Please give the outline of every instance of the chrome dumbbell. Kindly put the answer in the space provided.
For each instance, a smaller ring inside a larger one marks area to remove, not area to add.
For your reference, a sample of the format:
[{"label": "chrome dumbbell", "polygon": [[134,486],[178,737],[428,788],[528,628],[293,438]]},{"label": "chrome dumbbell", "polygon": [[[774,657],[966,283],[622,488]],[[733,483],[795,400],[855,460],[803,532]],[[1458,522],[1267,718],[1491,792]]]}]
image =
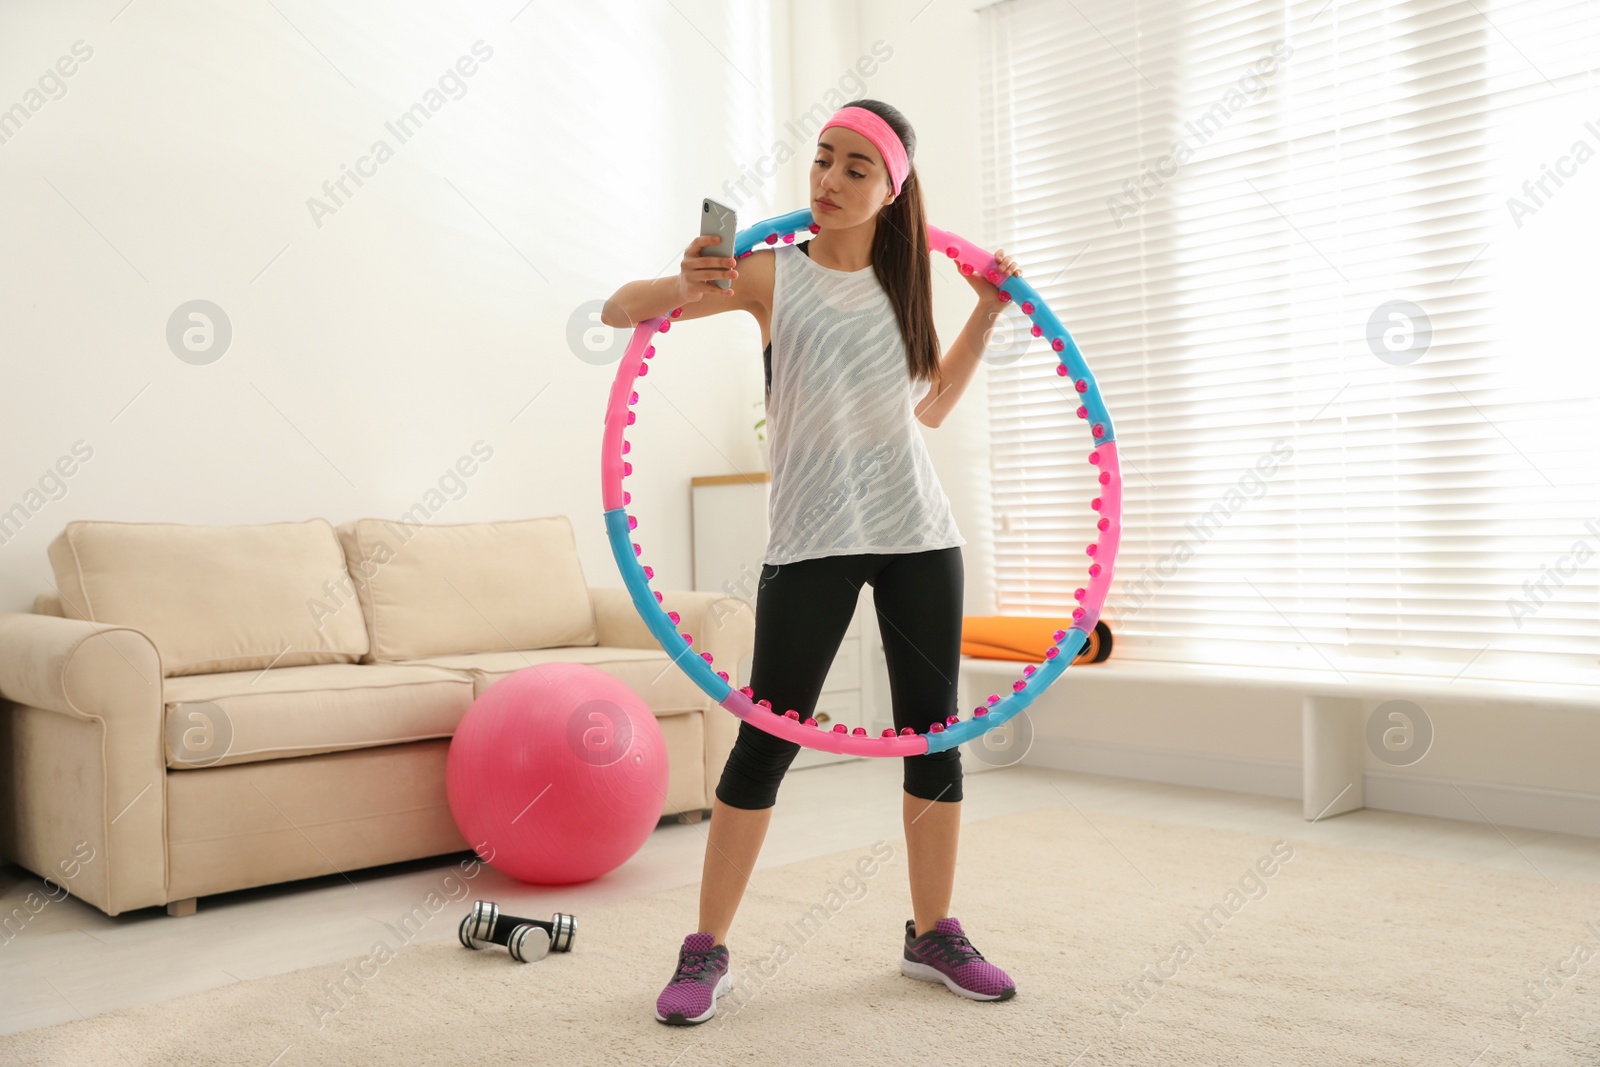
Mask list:
[{"label": "chrome dumbbell", "polygon": [[550,951],[571,952],[576,929],[576,919],[572,915],[557,912],[550,923],[503,914],[494,902],[479,900],[461,922],[458,933],[461,942],[466,948],[477,949],[486,944],[503,945],[518,962],[531,962],[544,958]]}]

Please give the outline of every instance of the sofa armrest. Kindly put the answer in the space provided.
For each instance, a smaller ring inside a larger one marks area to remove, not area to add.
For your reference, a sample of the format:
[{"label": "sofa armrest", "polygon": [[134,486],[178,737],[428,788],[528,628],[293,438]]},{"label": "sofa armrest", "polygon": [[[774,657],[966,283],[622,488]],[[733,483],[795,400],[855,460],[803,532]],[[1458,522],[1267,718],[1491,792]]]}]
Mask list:
[{"label": "sofa armrest", "polygon": [[[694,649],[713,654],[713,669],[727,671],[731,685],[738,687],[748,683],[741,666],[754,651],[755,613],[749,601],[719,592],[663,591],[662,607],[680,613],[679,629],[694,636]],[[597,643],[601,645],[642,648],[660,648],[634,606],[626,589],[589,587],[596,617]],[[738,732],[740,720],[706,696],[704,710],[705,764],[708,781],[705,795],[712,796]]]},{"label": "sofa armrest", "polygon": [[109,914],[166,902],[167,873],[162,668],[158,650],[148,636],[133,628],[24,613],[0,613],[0,850],[5,857],[65,888]]}]

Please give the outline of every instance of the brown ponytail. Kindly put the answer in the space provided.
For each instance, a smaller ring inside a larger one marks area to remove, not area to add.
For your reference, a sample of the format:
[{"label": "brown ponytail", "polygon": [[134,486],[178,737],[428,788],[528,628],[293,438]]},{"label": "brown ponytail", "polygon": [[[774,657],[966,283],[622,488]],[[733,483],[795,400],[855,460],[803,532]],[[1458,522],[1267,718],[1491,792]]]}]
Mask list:
[{"label": "brown ponytail", "polygon": [[899,109],[875,99],[854,100],[850,105],[867,109],[882,117],[899,136],[912,163],[898,198],[879,211],[872,251],[873,271],[895,311],[907,352],[908,373],[913,380],[936,380],[942,355],[932,316],[931,264],[923,199],[914,160],[916,137],[914,131]]}]

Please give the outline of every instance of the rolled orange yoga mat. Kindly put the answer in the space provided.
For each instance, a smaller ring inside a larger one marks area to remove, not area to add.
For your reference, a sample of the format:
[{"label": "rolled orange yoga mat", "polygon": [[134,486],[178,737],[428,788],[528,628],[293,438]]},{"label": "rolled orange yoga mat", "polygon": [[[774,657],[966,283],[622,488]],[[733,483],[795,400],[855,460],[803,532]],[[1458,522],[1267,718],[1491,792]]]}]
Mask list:
[{"label": "rolled orange yoga mat", "polygon": [[[1071,618],[1008,616],[963,616],[961,654],[983,658],[1012,660],[1037,663],[1043,662],[1046,652],[1054,643],[1053,636],[1056,631],[1069,628],[1074,622]],[[1098,619],[1085,647],[1073,661],[1074,665],[1102,662],[1109,657],[1112,647],[1112,634],[1105,621]]]}]

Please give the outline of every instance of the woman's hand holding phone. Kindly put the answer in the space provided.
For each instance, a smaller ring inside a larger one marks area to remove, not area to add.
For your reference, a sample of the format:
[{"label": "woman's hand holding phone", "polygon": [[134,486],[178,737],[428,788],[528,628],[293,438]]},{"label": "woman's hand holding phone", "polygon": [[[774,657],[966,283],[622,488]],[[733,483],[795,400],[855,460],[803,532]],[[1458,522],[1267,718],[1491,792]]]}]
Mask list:
[{"label": "woman's hand holding phone", "polygon": [[709,293],[719,293],[732,297],[733,291],[731,286],[725,289],[715,284],[714,279],[723,278],[733,279],[737,277],[736,260],[729,257],[709,257],[700,254],[706,246],[720,243],[721,239],[717,234],[697,236],[686,249],[681,265],[679,279],[679,291],[683,302],[690,302],[698,300]]}]

